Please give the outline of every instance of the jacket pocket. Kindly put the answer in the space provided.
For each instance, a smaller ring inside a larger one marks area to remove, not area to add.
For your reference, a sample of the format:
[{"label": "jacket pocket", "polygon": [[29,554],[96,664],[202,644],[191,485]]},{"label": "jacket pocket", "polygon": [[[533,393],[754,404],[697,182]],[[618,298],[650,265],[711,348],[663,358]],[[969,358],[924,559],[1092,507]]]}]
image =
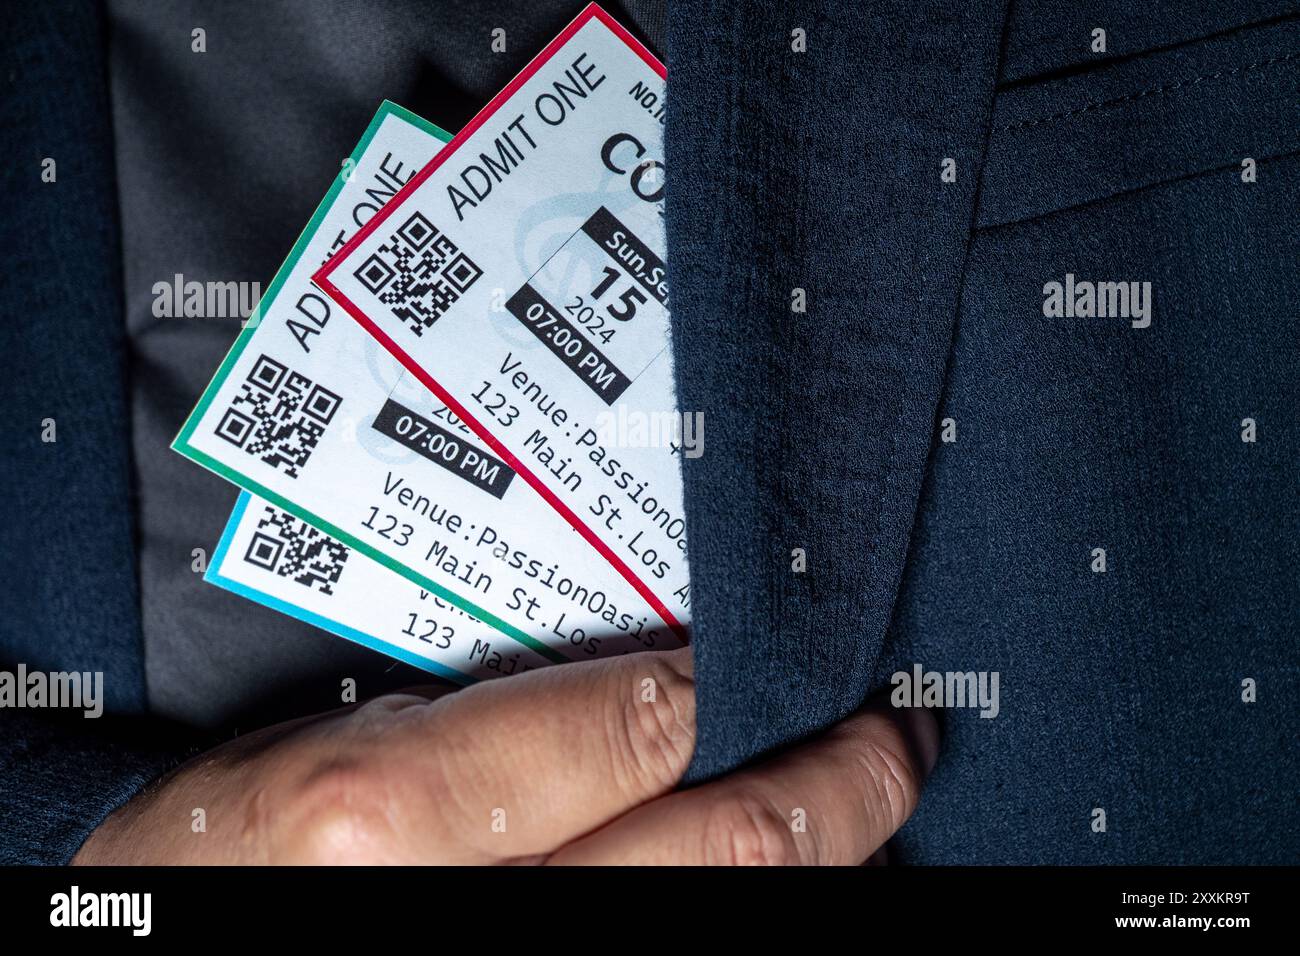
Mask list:
[{"label": "jacket pocket", "polygon": [[996,95],[976,220],[978,229],[1016,222],[1214,169],[1237,166],[1247,157],[1260,161],[1300,150],[1300,18],[1294,18],[1161,52],[1145,54],[1097,71],[1013,87]]}]

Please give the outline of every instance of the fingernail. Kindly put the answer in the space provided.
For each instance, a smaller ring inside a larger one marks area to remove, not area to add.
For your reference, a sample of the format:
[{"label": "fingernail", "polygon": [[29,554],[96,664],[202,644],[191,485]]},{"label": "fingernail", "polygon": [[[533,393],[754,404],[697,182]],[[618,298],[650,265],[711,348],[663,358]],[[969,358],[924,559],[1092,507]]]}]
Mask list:
[{"label": "fingernail", "polygon": [[905,733],[927,777],[937,761],[940,748],[941,737],[939,721],[929,708],[919,707],[899,709]]}]

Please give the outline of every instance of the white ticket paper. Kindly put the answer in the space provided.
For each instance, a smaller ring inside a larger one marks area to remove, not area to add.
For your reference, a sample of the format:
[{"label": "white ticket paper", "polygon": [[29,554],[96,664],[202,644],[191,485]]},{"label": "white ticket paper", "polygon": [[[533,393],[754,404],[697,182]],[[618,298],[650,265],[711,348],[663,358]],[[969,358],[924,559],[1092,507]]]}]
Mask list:
[{"label": "white ticket paper", "polygon": [[689,621],[689,588],[680,464],[685,429],[656,429],[656,423],[676,417],[669,334],[663,214],[662,134],[665,70],[650,53],[593,3],[510,84],[314,277],[318,286],[341,305],[485,442],[487,448],[533,486],[617,569],[680,635]]},{"label": "white ticket paper", "polygon": [[317,530],[303,520],[243,491],[205,574],[205,580],[369,648],[460,684],[519,673],[551,663],[547,658],[482,625],[459,608]]},{"label": "white ticket paper", "polygon": [[[467,613],[465,633],[505,635],[544,658],[559,661],[676,645],[676,637],[632,586],[611,570],[546,503],[448,409],[310,283],[310,275],[386,204],[450,136],[394,104],[384,103],[174,443],[178,451]],[[329,583],[325,576],[306,576],[318,591]]]}]

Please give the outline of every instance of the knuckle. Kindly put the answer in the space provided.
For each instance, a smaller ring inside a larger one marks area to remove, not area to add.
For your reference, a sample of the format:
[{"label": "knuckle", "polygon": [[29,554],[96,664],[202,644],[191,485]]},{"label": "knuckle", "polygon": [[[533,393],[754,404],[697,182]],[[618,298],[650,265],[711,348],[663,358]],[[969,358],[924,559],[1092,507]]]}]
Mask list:
[{"label": "knuckle", "polygon": [[711,808],[705,832],[706,844],[704,858],[711,863],[746,866],[781,866],[800,862],[796,840],[787,820],[773,804],[756,793],[743,791],[719,801]]},{"label": "knuckle", "polygon": [[[663,660],[648,660],[646,669],[636,671],[631,685],[622,684],[613,688],[618,719],[613,722],[618,737],[613,748],[616,776],[632,793],[660,792],[675,786],[684,772],[694,750],[694,686],[691,678]],[[654,681],[652,696],[644,693],[646,678]],[[648,658],[661,655],[644,655]]]},{"label": "knuckle", "polygon": [[311,864],[323,864],[344,861],[357,863],[382,862],[378,851],[389,828],[389,795],[379,776],[359,762],[339,760],[317,768],[282,800],[269,801],[279,806],[278,853],[286,859]]},{"label": "knuckle", "polygon": [[404,712],[413,707],[425,707],[430,703],[427,698],[412,694],[398,692],[381,695],[358,704],[352,712],[350,724],[355,729],[368,728],[377,730],[396,723],[401,719]]}]

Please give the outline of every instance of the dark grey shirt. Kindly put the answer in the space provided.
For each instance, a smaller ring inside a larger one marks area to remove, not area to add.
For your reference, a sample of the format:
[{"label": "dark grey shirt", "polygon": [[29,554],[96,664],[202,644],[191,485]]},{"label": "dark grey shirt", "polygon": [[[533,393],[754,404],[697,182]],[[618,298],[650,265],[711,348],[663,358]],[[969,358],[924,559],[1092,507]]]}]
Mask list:
[{"label": "dark grey shirt", "polygon": [[[268,283],[383,98],[392,99],[454,133],[585,5],[581,1],[434,3],[399,0],[369,3],[326,0],[224,4],[111,0],[111,91],[120,205],[128,333],[132,350],[132,414],[146,671],[150,704],[158,714],[204,726],[240,726],[339,704],[341,679],[354,678],[363,697],[396,686],[430,682],[423,673],[205,583],[195,568],[195,548],[211,556],[238,493],[235,487],[170,450],[170,443],[239,331],[239,318],[156,318],[153,286],[181,274],[185,280]],[[606,5],[659,52],[666,0]],[[506,52],[492,52],[493,30],[505,30]],[[195,52],[195,30],[202,29],[205,52]]]}]

